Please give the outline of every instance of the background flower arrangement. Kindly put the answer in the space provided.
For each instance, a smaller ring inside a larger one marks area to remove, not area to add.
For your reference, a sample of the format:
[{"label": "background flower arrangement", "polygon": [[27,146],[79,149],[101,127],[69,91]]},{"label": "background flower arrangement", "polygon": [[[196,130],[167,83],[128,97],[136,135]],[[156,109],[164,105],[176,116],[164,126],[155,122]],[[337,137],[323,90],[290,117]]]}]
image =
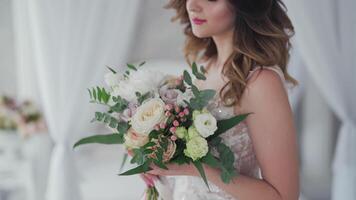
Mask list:
[{"label": "background flower arrangement", "polygon": [[30,135],[47,131],[47,128],[43,117],[40,110],[37,108],[33,102],[27,100],[19,103],[13,98],[4,95],[0,97],[0,130],[10,130],[14,132],[18,131],[20,135],[24,138],[29,137]]}]

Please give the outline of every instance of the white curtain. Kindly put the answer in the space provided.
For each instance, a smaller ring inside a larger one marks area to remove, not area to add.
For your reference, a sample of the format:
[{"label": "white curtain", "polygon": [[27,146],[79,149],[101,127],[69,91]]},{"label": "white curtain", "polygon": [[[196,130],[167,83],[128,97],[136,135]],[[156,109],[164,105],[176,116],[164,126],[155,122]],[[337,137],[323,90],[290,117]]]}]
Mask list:
[{"label": "white curtain", "polygon": [[13,0],[14,24],[16,40],[17,63],[20,75],[29,71],[29,82],[21,80],[19,88],[25,88],[22,93],[26,97],[37,93],[28,83],[34,84],[38,89],[39,100],[42,102],[49,127],[50,134],[55,144],[51,158],[46,200],[80,200],[81,197],[76,168],[72,147],[73,143],[87,132],[93,108],[89,106],[86,88],[93,86],[101,82],[104,73],[106,69],[105,65],[117,67],[126,63],[129,54],[136,22],[136,17],[139,12],[140,0],[103,0],[63,0],[59,1],[49,0]]},{"label": "white curtain", "polygon": [[288,9],[296,30],[296,40],[300,48],[300,52],[307,66],[307,71],[330,106],[340,119],[342,124],[338,134],[338,140],[333,165],[333,176],[332,199],[336,199],[351,200],[356,199],[356,158],[355,154],[356,150],[356,78],[356,41],[355,37],[356,33],[356,14],[354,10],[356,7],[356,1],[350,0],[286,0]]}]

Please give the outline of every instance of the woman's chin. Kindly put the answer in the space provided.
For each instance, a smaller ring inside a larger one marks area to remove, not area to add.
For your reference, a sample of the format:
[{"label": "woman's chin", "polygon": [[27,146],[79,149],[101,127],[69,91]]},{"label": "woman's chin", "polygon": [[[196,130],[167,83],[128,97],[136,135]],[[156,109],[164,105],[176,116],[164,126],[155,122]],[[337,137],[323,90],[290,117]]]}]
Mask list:
[{"label": "woman's chin", "polygon": [[195,31],[193,30],[194,37],[195,36],[199,38],[206,38],[211,36],[205,32],[197,31]]}]

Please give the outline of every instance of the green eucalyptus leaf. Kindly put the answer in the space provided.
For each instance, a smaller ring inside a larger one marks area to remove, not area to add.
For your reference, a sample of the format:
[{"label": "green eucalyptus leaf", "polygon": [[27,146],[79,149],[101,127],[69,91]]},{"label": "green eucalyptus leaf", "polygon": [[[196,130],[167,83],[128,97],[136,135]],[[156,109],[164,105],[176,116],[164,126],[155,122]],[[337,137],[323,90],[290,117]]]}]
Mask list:
[{"label": "green eucalyptus leaf", "polygon": [[213,98],[214,98],[214,97],[216,93],[216,91],[211,89],[208,89],[200,91],[200,95],[199,97],[205,101],[208,102]]},{"label": "green eucalyptus leaf", "polygon": [[202,80],[206,80],[206,76],[205,78],[204,74],[200,73],[198,70],[198,68],[195,62],[193,62],[192,66],[192,70],[193,74],[197,79]]},{"label": "green eucalyptus leaf", "polygon": [[119,133],[123,134],[127,133],[128,129],[129,129],[129,125],[128,122],[126,122],[120,121],[122,122],[118,122],[117,131],[118,129]]},{"label": "green eucalyptus leaf", "polygon": [[200,96],[200,92],[198,88],[194,85],[192,85],[191,88],[193,93],[195,97],[199,97]]},{"label": "green eucalyptus leaf", "polygon": [[193,85],[191,76],[190,75],[186,70],[184,70],[183,75],[184,81],[189,85]]}]

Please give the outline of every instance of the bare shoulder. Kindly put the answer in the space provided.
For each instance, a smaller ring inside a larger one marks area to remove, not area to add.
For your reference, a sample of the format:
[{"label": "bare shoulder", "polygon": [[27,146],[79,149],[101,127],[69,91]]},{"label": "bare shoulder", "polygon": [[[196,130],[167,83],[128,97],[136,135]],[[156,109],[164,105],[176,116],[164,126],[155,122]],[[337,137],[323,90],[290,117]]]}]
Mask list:
[{"label": "bare shoulder", "polygon": [[251,111],[259,105],[273,106],[270,104],[283,104],[281,105],[288,103],[288,96],[283,84],[284,84],[280,76],[274,71],[266,69],[260,69],[255,72],[252,75],[249,79],[241,100],[241,107],[246,111]]}]

